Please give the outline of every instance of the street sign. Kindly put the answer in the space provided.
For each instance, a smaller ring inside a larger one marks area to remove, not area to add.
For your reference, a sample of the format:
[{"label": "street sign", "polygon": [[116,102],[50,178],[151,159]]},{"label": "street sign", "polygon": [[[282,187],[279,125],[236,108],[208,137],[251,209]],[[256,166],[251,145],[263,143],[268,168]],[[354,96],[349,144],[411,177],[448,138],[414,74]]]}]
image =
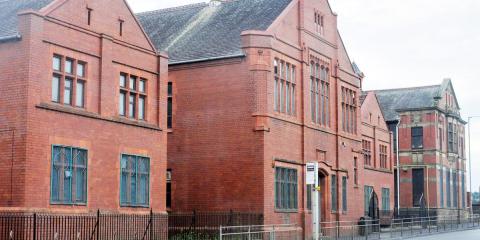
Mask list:
[{"label": "street sign", "polygon": [[306,166],[306,184],[309,185],[314,185],[315,183],[315,176],[317,165],[316,163],[307,163]]}]

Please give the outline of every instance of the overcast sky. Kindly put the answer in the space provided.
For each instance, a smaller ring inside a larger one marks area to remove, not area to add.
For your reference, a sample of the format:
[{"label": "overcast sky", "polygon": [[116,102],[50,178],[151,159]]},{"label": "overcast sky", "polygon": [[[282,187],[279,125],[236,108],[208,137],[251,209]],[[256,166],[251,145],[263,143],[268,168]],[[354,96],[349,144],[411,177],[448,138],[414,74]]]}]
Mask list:
[{"label": "overcast sky", "polygon": [[[330,0],[333,10],[338,13],[339,29],[351,58],[366,75],[364,86],[365,90],[438,84],[447,77],[452,79],[458,100],[462,109],[462,116],[466,120],[468,116],[480,116],[480,95],[478,91],[480,78],[480,0],[464,0],[460,1],[440,0]],[[472,173],[474,191],[478,191],[480,184],[480,118],[472,120],[472,153],[473,169]],[[200,0],[127,0],[135,12],[145,11],[205,1]]]}]

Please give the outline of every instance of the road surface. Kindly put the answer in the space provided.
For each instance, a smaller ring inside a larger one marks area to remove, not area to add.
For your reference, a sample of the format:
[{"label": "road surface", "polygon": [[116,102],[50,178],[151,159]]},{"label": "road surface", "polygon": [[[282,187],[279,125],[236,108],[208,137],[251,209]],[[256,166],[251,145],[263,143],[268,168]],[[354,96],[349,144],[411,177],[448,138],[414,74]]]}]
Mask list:
[{"label": "road surface", "polygon": [[463,231],[440,234],[439,234],[423,237],[413,238],[416,240],[480,240],[480,229],[476,229],[478,230]]}]

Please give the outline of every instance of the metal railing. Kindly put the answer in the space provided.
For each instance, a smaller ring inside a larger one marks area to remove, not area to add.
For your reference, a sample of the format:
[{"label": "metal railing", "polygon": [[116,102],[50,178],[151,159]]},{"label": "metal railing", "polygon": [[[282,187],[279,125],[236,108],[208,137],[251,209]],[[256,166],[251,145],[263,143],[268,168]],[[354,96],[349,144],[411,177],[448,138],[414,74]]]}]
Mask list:
[{"label": "metal railing", "polygon": [[480,228],[480,215],[472,215],[474,216],[464,217],[455,216],[449,217],[426,217],[412,218],[392,219],[388,227],[384,227],[379,220],[364,220],[358,223],[352,222],[326,222],[321,224],[321,234],[320,239],[325,240],[331,240],[335,239],[346,240],[360,240],[393,239],[397,239],[421,236],[445,232],[459,231]]},{"label": "metal railing", "polygon": [[288,224],[284,224],[282,225],[264,225],[242,226],[224,226],[220,227],[220,231],[219,238],[221,240],[298,240],[302,239],[302,228],[296,225]]},{"label": "metal railing", "polygon": [[0,239],[11,240],[35,240],[86,239],[90,240],[111,239],[140,239],[144,240],[163,239],[167,239],[167,215],[150,212],[150,214],[122,214],[102,213],[98,210],[97,213],[83,214],[62,214],[40,213],[0,213]]},{"label": "metal railing", "polygon": [[259,213],[235,212],[231,211],[229,212],[200,212],[178,213],[170,213],[168,217],[169,226],[168,227],[168,231],[169,239],[173,240],[178,239],[218,239],[220,226],[231,226],[254,225],[259,225],[263,224],[263,214]]}]

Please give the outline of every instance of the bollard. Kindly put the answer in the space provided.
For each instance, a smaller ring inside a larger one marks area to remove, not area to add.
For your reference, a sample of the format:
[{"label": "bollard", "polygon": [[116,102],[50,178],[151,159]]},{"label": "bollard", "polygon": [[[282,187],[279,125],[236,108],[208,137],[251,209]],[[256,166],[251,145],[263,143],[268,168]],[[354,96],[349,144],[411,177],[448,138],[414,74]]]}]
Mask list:
[{"label": "bollard", "polygon": [[248,240],[251,240],[251,226],[249,226],[248,229]]},{"label": "bollard", "polygon": [[222,227],[220,224],[220,229],[219,233],[220,233],[219,239],[222,240]]}]

